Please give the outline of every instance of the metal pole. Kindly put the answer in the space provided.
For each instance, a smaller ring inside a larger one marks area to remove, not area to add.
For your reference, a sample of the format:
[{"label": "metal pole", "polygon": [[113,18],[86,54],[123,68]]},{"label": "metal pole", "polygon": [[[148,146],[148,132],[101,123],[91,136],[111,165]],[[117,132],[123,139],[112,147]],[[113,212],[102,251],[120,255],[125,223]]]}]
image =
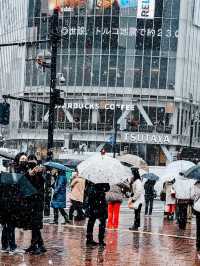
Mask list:
[{"label": "metal pole", "polygon": [[192,112],[192,108],[193,98],[192,94],[189,95],[190,110],[190,136],[189,143],[189,147],[192,148],[192,144],[193,132],[193,128],[194,120]]},{"label": "metal pole", "polygon": [[[51,44],[52,48],[51,53],[51,71],[50,90],[50,94],[49,111],[48,132],[48,140],[47,149],[48,147],[47,156],[47,160],[52,160],[53,156],[52,150],[53,146],[54,129],[55,117],[55,108],[56,104],[55,97],[56,83],[57,57],[57,52],[59,36],[58,34],[59,16],[59,9],[55,8],[53,12],[52,18],[51,33]],[[45,194],[45,198],[44,215],[49,217],[50,213],[51,190],[51,174],[49,171],[46,176]]]},{"label": "metal pole", "polygon": [[55,99],[54,95],[56,87],[56,80],[57,52],[59,36],[58,35],[59,13],[59,11],[57,7],[53,12],[52,19],[51,39],[52,50],[51,53],[51,69],[50,98],[49,114],[48,133],[48,150],[50,151],[53,147],[53,136],[54,132],[55,114],[55,108],[56,104],[55,103]]},{"label": "metal pole", "polygon": [[117,157],[116,156],[116,150],[117,146],[116,148],[117,144],[117,130],[118,132],[117,124],[117,120],[116,109],[116,105],[115,103],[114,114],[114,133],[113,148],[113,158]]}]

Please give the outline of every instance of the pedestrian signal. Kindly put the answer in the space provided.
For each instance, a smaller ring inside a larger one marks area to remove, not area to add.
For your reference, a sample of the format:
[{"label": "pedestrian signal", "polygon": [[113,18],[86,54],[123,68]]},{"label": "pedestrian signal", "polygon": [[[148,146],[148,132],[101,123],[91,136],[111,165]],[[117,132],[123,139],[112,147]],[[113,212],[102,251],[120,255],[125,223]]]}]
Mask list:
[{"label": "pedestrian signal", "polygon": [[5,102],[4,103],[0,103],[0,124],[4,125],[8,125],[9,124],[10,116],[10,104],[9,104]]}]

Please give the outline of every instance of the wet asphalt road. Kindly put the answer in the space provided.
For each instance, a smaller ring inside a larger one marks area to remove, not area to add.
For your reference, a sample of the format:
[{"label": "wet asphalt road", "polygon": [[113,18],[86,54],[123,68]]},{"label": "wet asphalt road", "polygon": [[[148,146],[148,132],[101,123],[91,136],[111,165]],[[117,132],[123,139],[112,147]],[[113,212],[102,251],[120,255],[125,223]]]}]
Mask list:
[{"label": "wet asphalt road", "polygon": [[[87,248],[85,244],[85,233],[86,231],[84,223],[77,223],[74,225],[63,226],[63,225],[56,226],[45,223],[43,231],[43,234],[47,251],[45,255],[38,256],[28,255],[16,255],[10,256],[6,254],[0,254],[0,265],[3,266],[42,266],[53,265],[60,266],[64,265],[75,266],[92,266],[96,265],[107,266],[117,266],[150,265],[154,266],[161,265],[187,266],[194,265],[200,265],[200,258],[198,258],[195,248],[195,219],[188,223],[186,231],[180,231],[177,226],[176,221],[168,221],[163,218],[163,208],[162,203],[156,203],[154,212],[152,217],[145,217],[142,213],[142,226],[138,232],[129,232],[128,227],[132,224],[133,218],[133,212],[127,209],[125,203],[122,207],[119,230],[108,230],[106,234],[106,241],[107,245],[104,249],[96,247],[94,248]],[[17,229],[17,242],[20,248],[29,246],[30,240],[30,232],[24,232]],[[95,238],[97,241],[98,230],[98,226],[95,229]],[[47,218],[44,222],[48,222]]]}]

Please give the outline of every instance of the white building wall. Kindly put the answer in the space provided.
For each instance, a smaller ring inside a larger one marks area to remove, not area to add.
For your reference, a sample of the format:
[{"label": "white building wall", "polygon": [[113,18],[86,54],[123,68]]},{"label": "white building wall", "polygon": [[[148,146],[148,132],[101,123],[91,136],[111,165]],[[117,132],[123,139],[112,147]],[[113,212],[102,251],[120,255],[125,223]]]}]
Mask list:
[{"label": "white building wall", "polygon": [[[0,99],[3,94],[9,94],[17,96],[23,92],[25,83],[25,64],[26,46],[11,46],[9,47],[4,47],[0,49],[0,70]],[[27,14],[28,0],[0,0],[0,44],[26,41],[27,23]],[[18,126],[19,102],[15,101],[12,101],[11,108],[10,126],[13,132]]]},{"label": "white building wall", "polygon": [[200,89],[199,91],[200,80],[200,27],[193,24],[196,24],[197,16],[200,12],[196,12],[196,8],[199,8],[199,5],[195,5],[195,1],[196,0],[181,0],[180,10],[179,29],[178,47],[177,54],[176,77],[176,81],[175,92],[176,98],[180,100],[182,98],[188,101],[189,99],[189,94],[191,93],[193,97],[193,102],[199,104],[200,100]]}]

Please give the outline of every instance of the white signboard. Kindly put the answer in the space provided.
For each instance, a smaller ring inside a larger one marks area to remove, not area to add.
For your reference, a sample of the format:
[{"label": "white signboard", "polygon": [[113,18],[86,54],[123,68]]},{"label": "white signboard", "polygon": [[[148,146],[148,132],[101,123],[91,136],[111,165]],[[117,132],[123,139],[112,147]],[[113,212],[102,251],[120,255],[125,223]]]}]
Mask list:
[{"label": "white signboard", "polygon": [[102,105],[101,105],[97,103],[82,103],[74,102],[72,103],[66,103],[64,106],[65,109],[83,109],[96,110],[103,109],[108,110],[112,110],[119,109],[123,111],[134,111],[135,107],[135,105],[129,104],[116,104],[116,105],[112,103],[106,103]]},{"label": "white signboard", "polygon": [[160,134],[142,133],[123,133],[122,136],[123,141],[130,143],[141,143],[158,144],[169,145],[171,142],[171,136],[169,135],[164,134]]},{"label": "white signboard", "polygon": [[155,0],[138,0],[138,1],[137,18],[150,19],[154,19],[155,7]]}]

